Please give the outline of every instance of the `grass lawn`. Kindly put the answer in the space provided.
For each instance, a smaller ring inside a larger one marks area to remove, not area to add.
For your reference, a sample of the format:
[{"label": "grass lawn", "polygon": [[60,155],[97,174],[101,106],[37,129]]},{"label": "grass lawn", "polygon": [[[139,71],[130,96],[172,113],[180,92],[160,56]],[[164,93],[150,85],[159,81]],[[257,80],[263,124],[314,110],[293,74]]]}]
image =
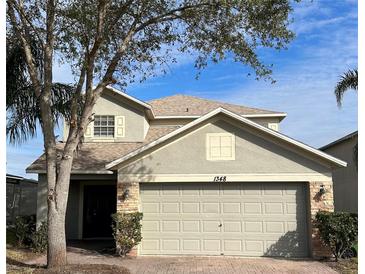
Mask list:
[{"label": "grass lawn", "polygon": [[37,266],[28,265],[24,263],[35,258],[41,255],[39,255],[26,248],[20,248],[16,247],[16,237],[14,231],[11,229],[7,229],[6,234],[6,255],[7,273],[13,273],[11,274],[20,273],[33,273]]},{"label": "grass lawn", "polygon": [[61,268],[51,269],[46,269],[37,265],[32,265],[25,263],[42,255],[41,254],[37,254],[26,248],[22,248],[16,247],[16,240],[15,233],[9,228],[6,235],[6,248],[6,263],[7,273],[14,274],[82,274],[130,274],[129,270],[125,268],[120,266],[97,264],[93,265],[87,264],[78,265],[74,264],[68,265]]},{"label": "grass lawn", "polygon": [[13,247],[7,244],[6,256],[7,272],[8,273],[33,273],[34,270],[38,268],[38,266],[32,265],[27,265],[25,262],[36,258],[41,255],[34,253],[27,249]]}]

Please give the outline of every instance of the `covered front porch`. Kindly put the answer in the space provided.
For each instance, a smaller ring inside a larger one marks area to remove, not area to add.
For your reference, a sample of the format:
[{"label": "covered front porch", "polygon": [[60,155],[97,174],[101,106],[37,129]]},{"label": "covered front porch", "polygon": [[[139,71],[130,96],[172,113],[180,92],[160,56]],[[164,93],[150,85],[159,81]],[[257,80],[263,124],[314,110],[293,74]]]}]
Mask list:
[{"label": "covered front porch", "polygon": [[[117,209],[117,176],[114,174],[75,174],[71,176],[65,224],[66,238],[71,244],[80,243],[74,240],[113,240],[111,224],[112,224],[111,214],[115,213]],[[38,192],[38,201],[46,199],[47,189],[45,175],[39,175],[40,183],[39,187],[43,190]],[[47,216],[47,207],[38,207],[37,214],[37,223],[39,224],[42,220],[46,220]],[[101,241],[101,243],[106,243],[109,241]],[[41,203],[45,205],[46,203]]]}]

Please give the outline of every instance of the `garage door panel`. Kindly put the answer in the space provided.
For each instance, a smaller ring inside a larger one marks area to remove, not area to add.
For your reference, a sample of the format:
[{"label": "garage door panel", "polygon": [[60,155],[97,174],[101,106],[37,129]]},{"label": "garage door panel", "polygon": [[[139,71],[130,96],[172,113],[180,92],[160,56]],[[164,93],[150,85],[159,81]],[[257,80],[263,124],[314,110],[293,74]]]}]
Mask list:
[{"label": "garage door panel", "polygon": [[263,231],[263,227],[262,222],[254,221],[247,221],[245,222],[244,223],[244,232],[247,233],[258,233]]},{"label": "garage door panel", "polygon": [[277,214],[281,215],[284,214],[284,208],[283,203],[273,202],[265,202],[263,208],[265,209],[264,214]]},{"label": "garage door panel", "polygon": [[140,248],[140,254],[161,255],[165,254],[176,255],[182,254],[203,255],[231,255],[254,256],[289,256],[299,257],[308,255],[307,230],[306,188],[304,183],[276,183],[227,183],[223,184],[209,183],[181,183],[141,184],[141,208],[144,215],[142,223],[142,234],[143,238]]},{"label": "garage door panel", "polygon": [[201,250],[201,240],[199,239],[183,239],[182,242],[183,243],[182,247],[183,251],[187,251],[189,252],[191,251],[196,252],[200,252]]},{"label": "garage door panel", "polygon": [[164,203],[161,203],[161,213],[180,213],[180,204],[177,202],[168,202]]},{"label": "garage door panel", "polygon": [[262,212],[262,204],[257,202],[244,202],[243,205],[243,213],[245,216],[251,214],[261,214]]},{"label": "garage door panel", "polygon": [[195,233],[200,233],[201,229],[200,228],[200,221],[198,220],[185,220],[183,221],[182,222],[182,232]]},{"label": "garage door panel", "polygon": [[241,221],[223,221],[223,229],[222,227],[223,232],[233,233],[235,232],[242,233],[242,225]]},{"label": "garage door panel", "polygon": [[180,221],[178,220],[170,220],[168,221],[162,221],[162,228],[161,232],[180,232]]},{"label": "garage door panel", "polygon": [[220,213],[220,203],[216,201],[214,202],[202,202],[202,213],[209,213],[207,214],[214,213]]}]

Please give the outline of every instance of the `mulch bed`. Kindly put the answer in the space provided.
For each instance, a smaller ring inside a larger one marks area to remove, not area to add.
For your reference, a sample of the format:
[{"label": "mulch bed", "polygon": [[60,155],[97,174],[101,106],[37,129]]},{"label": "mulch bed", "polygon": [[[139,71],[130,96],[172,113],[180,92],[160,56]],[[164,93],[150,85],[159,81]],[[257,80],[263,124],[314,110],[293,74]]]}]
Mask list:
[{"label": "mulch bed", "polygon": [[98,264],[70,264],[65,266],[49,269],[37,269],[32,273],[37,274],[100,274],[114,274],[112,273],[119,274],[131,274],[131,273],[127,268],[119,266],[112,265]]}]

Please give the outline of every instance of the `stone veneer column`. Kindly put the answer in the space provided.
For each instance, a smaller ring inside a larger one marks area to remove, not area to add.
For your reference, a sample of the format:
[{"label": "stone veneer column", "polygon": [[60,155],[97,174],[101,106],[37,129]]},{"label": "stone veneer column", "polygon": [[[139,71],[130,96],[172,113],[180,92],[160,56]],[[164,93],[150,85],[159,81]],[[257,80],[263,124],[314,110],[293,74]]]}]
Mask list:
[{"label": "stone veneer column", "polygon": [[[318,230],[315,226],[315,216],[318,211],[326,211],[333,212],[334,210],[333,189],[333,185],[332,181],[322,181],[316,182],[309,182],[310,211],[311,217],[311,222],[310,226],[311,232],[311,239],[312,257],[316,258],[327,257],[331,256],[331,253],[328,247],[325,246],[320,239]],[[319,194],[320,189],[323,184],[326,192],[322,195]]]},{"label": "stone veneer column", "polygon": [[[139,209],[139,182],[120,182],[118,179],[117,188],[117,212],[129,213],[133,212],[137,212]],[[128,196],[127,198],[124,198],[124,194],[127,189],[129,191]]]},{"label": "stone veneer column", "polygon": [[[139,182],[127,182],[123,181],[120,179],[120,175],[118,173],[117,190],[117,212],[126,213],[130,213],[139,211]],[[138,251],[138,247],[135,247],[126,255],[134,257],[137,256]],[[127,189],[129,191],[128,196],[126,199],[124,194]]]}]

